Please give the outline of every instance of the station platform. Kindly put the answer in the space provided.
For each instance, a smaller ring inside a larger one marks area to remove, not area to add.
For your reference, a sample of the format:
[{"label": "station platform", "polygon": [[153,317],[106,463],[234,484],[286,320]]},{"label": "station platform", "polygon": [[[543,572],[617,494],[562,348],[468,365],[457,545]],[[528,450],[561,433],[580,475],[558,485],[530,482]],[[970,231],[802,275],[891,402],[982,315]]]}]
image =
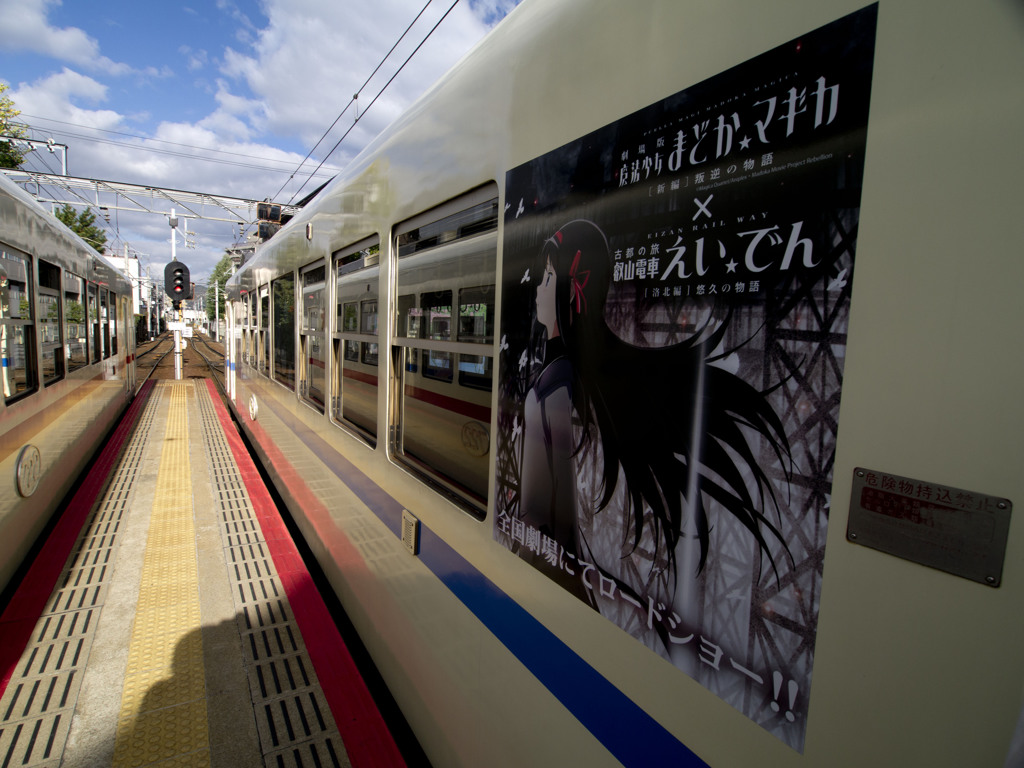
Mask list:
[{"label": "station platform", "polygon": [[210,380],[147,382],[63,513],[0,618],[0,766],[350,766],[398,766],[406,764]]}]

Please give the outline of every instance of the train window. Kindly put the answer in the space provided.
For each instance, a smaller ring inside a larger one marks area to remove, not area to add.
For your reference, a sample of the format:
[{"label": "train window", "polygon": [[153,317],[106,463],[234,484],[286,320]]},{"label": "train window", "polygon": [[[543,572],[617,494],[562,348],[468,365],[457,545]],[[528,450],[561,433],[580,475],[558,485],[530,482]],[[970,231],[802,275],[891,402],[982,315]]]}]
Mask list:
[{"label": "train window", "polygon": [[101,344],[102,356],[104,360],[110,357],[110,329],[108,313],[109,299],[109,293],[107,289],[100,287],[99,292],[100,320]]},{"label": "train window", "polygon": [[271,282],[273,298],[272,306],[273,320],[273,377],[279,382],[292,389],[295,388],[295,282],[293,275],[286,275]]},{"label": "train window", "polygon": [[242,353],[243,362],[256,368],[257,364],[256,346],[257,330],[256,295],[254,293],[244,298],[245,328],[243,332]]},{"label": "train window", "polygon": [[35,357],[35,343],[32,313],[32,285],[31,262],[27,255],[4,249],[0,251],[0,355],[3,359],[2,374],[3,394],[6,402],[10,402],[37,389],[37,380]]},{"label": "train window", "polygon": [[[376,336],[378,332],[378,301],[374,299],[360,301],[360,332],[367,336]],[[363,341],[361,345],[361,361],[366,365],[377,366],[379,357],[378,342],[369,342]]]},{"label": "train window", "polygon": [[64,314],[65,334],[64,338],[66,366],[68,373],[88,365],[88,335],[86,321],[85,292],[85,280],[69,272],[64,273]]},{"label": "train window", "polygon": [[[452,290],[424,292],[421,297],[420,320],[419,326],[424,332],[426,338],[437,341],[446,341],[450,339]],[[441,381],[450,382],[453,378],[451,352],[429,349],[424,353],[423,373],[425,377]]]},{"label": "train window", "polygon": [[38,263],[39,294],[38,299],[38,324],[41,342],[41,365],[43,384],[47,385],[62,378],[64,374],[64,349],[62,341],[61,302],[61,268],[41,260]]},{"label": "train window", "polygon": [[[461,209],[457,200],[455,206],[448,205],[445,210],[435,211],[440,218],[422,223],[418,221],[412,226],[400,232],[397,239],[398,253],[400,258],[419,251],[429,249],[452,241],[495,230],[497,226],[497,197],[479,202],[469,202],[469,207]],[[449,212],[450,207],[457,209]],[[488,190],[487,195],[494,190]]]},{"label": "train window", "polygon": [[394,360],[393,454],[402,462],[482,519],[485,514],[489,474],[490,436],[498,209],[496,185],[491,185],[399,225],[396,229],[396,302]]},{"label": "train window", "polygon": [[111,355],[117,355],[118,351],[117,324],[117,295],[111,291],[109,295],[110,301],[109,308],[110,312],[109,321],[109,338],[110,340],[109,347]]},{"label": "train window", "polygon": [[[459,293],[458,341],[485,344],[493,344],[494,336],[494,286],[489,285],[461,289]],[[459,383],[464,386],[490,390],[492,385],[491,358],[485,355],[460,354],[458,363]]]},{"label": "train window", "polygon": [[358,302],[344,302],[342,305],[342,311],[339,325],[342,330],[348,332],[354,332],[358,331],[359,325],[359,319]]},{"label": "train window", "polygon": [[333,253],[333,266],[336,288],[336,327],[333,336],[333,372],[331,384],[332,408],[331,416],[333,420],[351,430],[371,445],[376,445],[378,429],[377,409],[378,395],[378,362],[379,238],[373,237]]},{"label": "train window", "polygon": [[270,309],[269,290],[267,287],[263,287],[260,292],[259,300],[260,304],[260,315],[258,351],[258,370],[266,376],[270,354]]},{"label": "train window", "polygon": [[99,321],[98,286],[90,283],[88,286],[88,312],[90,331],[90,337],[91,363],[97,363],[101,360],[102,350],[101,337]]},{"label": "train window", "polygon": [[326,267],[323,261],[304,270],[301,275],[303,310],[300,337],[301,352],[300,389],[302,396],[322,413],[325,407],[326,389],[326,340],[325,336],[326,298]]},{"label": "train window", "polygon": [[241,330],[241,361],[246,364],[253,365],[250,353],[252,342],[251,338],[254,333],[254,315],[252,311],[252,302],[250,296],[243,295],[242,298],[240,322]]}]

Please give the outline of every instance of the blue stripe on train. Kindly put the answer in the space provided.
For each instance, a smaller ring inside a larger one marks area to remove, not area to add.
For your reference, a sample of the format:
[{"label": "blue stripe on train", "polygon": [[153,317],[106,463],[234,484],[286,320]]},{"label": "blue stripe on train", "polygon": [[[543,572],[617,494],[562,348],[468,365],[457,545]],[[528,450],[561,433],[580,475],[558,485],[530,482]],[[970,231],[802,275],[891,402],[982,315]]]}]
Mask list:
[{"label": "blue stripe on train", "polygon": [[[431,530],[421,524],[420,559],[452,592],[623,765],[643,768],[660,763],[687,768],[707,768],[707,764],[603,676]],[[298,423],[292,414],[271,406],[276,415],[323,461],[342,478],[357,496],[397,537],[401,537],[402,505],[358,469],[321,438],[306,429],[295,429]]]}]

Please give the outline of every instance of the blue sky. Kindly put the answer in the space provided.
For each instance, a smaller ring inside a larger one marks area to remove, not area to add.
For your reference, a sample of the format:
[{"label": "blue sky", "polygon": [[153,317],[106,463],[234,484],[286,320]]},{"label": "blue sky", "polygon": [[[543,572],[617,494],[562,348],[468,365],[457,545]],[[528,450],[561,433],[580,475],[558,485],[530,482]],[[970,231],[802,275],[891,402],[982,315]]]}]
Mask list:
[{"label": "blue sky", "polygon": [[[290,175],[421,10],[422,16],[363,93],[362,104],[368,104],[455,0],[304,0],[192,0],[186,3],[118,0],[0,0],[0,78],[34,139],[66,143],[69,175],[256,199],[271,197],[286,203],[305,179],[287,183]],[[323,173],[343,167],[359,150],[486,34],[520,0],[461,0],[328,162]],[[126,242],[156,277],[169,257],[168,222],[157,216],[123,214],[108,229],[108,242],[120,252]],[[237,235],[237,227],[200,221],[188,226],[199,233],[196,250],[179,255],[199,277],[206,275]],[[59,173],[59,158],[44,151],[31,153],[24,168]],[[306,166],[309,171],[352,123],[350,110]],[[329,177],[325,175],[307,183],[302,196]]]}]

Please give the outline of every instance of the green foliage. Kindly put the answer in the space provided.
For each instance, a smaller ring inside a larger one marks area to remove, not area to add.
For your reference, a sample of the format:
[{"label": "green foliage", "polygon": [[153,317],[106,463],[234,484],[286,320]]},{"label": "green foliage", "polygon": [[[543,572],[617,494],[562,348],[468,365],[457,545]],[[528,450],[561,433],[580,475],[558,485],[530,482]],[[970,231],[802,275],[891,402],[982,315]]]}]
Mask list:
[{"label": "green foliage", "polygon": [[85,319],[85,310],[81,302],[71,300],[65,303],[66,322],[77,324],[83,323]]},{"label": "green foliage", "polygon": [[[21,112],[14,107],[13,101],[8,97],[1,95],[8,89],[7,85],[0,83],[0,135],[24,138],[27,133],[25,127],[13,121]],[[25,152],[17,147],[13,142],[0,140],[0,168],[18,168],[24,160]]]},{"label": "green foliage", "polygon": [[106,240],[106,235],[101,228],[94,226],[95,216],[90,209],[85,209],[77,214],[71,205],[66,204],[55,212],[57,218],[81,237],[101,255],[104,251]]}]

